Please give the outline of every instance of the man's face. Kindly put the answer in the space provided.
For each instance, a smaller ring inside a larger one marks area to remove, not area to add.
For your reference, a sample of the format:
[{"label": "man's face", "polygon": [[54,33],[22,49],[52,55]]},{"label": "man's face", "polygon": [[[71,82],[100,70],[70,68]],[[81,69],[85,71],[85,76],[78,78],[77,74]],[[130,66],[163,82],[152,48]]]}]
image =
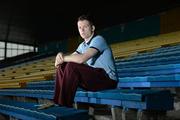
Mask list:
[{"label": "man's face", "polygon": [[93,26],[88,22],[90,21],[84,20],[80,21],[79,20],[77,24],[78,26],[78,30],[80,34],[80,36],[84,39],[88,39],[90,36],[91,38],[91,36],[94,32],[94,26]]}]

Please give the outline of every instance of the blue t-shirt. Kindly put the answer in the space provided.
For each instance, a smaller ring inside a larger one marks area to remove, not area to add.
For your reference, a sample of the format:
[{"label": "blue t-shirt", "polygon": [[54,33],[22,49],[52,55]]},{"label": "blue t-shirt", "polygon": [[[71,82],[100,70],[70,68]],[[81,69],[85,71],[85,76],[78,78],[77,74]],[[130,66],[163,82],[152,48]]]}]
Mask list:
[{"label": "blue t-shirt", "polygon": [[98,53],[93,57],[89,59],[86,63],[90,66],[96,68],[103,68],[109,76],[111,79],[116,80],[117,80],[117,78],[115,72],[115,68],[114,61],[111,49],[110,48],[107,44],[105,40],[102,36],[98,35],[94,37],[87,43],[85,41],[80,44],[77,49],[76,52],[80,54],[86,52],[87,49],[89,48],[93,48],[98,50]]}]

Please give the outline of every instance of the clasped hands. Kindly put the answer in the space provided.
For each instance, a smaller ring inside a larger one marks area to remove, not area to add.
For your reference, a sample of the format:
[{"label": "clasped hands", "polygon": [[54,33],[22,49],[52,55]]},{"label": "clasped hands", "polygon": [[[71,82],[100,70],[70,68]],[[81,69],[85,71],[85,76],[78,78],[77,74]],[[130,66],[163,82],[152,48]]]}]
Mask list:
[{"label": "clasped hands", "polygon": [[55,62],[55,68],[59,68],[57,67],[64,62],[64,56],[62,52],[59,52],[56,57]]}]

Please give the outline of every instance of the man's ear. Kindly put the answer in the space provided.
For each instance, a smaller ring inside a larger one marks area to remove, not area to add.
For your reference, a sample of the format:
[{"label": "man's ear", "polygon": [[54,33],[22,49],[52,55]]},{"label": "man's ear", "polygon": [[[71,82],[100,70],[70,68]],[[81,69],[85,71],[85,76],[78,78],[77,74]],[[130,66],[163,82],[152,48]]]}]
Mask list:
[{"label": "man's ear", "polygon": [[95,26],[93,24],[92,29],[93,33],[95,30]]}]

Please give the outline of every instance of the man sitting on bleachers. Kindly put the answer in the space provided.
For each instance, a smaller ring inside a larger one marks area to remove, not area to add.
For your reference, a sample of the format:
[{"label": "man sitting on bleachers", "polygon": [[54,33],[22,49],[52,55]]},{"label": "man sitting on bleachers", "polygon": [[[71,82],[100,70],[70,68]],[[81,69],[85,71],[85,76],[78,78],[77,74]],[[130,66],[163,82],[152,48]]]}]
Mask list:
[{"label": "man sitting on bleachers", "polygon": [[58,104],[63,106],[72,107],[77,87],[80,87],[86,90],[91,91],[96,91],[116,88],[117,84],[117,77],[116,77],[114,61],[111,49],[110,48],[103,37],[95,34],[95,27],[92,21],[89,17],[90,16],[83,15],[78,18],[77,24],[80,35],[84,40],[78,47],[76,51],[73,53],[69,55],[65,55],[61,52],[57,54],[55,62],[55,67],[57,68],[56,73],[55,93],[54,96],[54,103]]}]

